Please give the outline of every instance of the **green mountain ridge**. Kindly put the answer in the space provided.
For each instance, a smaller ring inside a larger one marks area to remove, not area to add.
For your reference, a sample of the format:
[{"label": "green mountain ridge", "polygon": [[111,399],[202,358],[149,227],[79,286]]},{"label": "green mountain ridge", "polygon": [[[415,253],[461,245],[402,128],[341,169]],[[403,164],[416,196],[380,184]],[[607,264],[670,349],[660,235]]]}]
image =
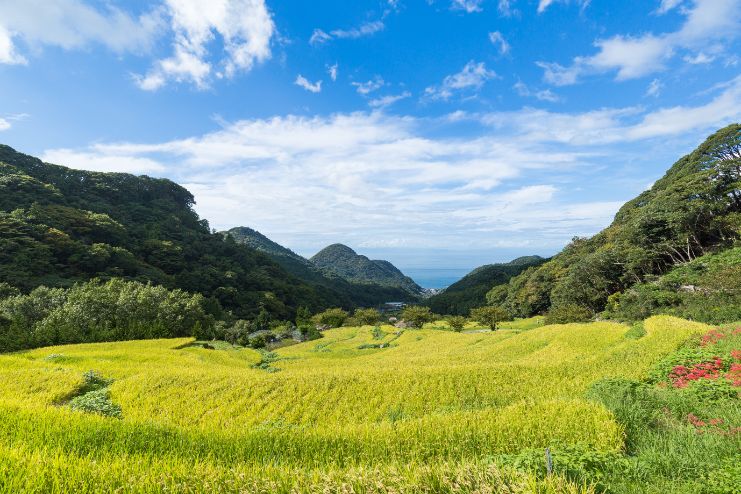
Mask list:
[{"label": "green mountain ridge", "polygon": [[[502,306],[515,316],[528,316],[546,312],[552,307],[579,306],[597,314],[608,308],[615,313],[622,294],[628,294],[621,302],[626,303],[640,286],[646,294],[648,287],[661,285],[660,278],[687,265],[703,265],[709,257],[737,247],[741,238],[741,125],[736,123],[719,130],[710,136],[692,152],[678,160],[652,187],[624,205],[617,213],[612,224],[591,238],[576,238],[560,253],[538,267],[531,267],[504,285],[496,286],[486,295],[489,303]],[[722,262],[714,268],[714,283],[741,286],[741,277],[732,257],[721,257]],[[707,310],[693,310],[699,319],[709,322],[726,321],[726,316],[712,315],[710,298],[706,297]],[[680,306],[653,301],[657,312],[683,313]],[[737,291],[728,293],[724,303],[741,306],[741,296]],[[673,288],[675,296],[679,286]]]},{"label": "green mountain ridge", "polygon": [[222,233],[231,236],[237,243],[242,243],[266,254],[288,272],[299,279],[316,286],[320,286],[332,292],[341,306],[348,308],[359,306],[372,306],[395,300],[410,302],[417,302],[417,294],[409,291],[402,286],[391,283],[383,283],[369,282],[363,283],[343,278],[331,270],[322,269],[309,260],[271,240],[259,232],[248,227],[236,227]]},{"label": "green mountain ridge", "polygon": [[487,264],[476,268],[455,283],[448,287],[440,293],[432,296],[425,302],[434,312],[439,314],[460,315],[467,315],[472,308],[478,307],[487,304],[486,295],[493,287],[507,283],[512,278],[523,272],[527,268],[541,264],[547,260],[534,254],[533,256],[523,256],[506,263]]},{"label": "green mountain ridge", "polygon": [[364,284],[379,284],[377,285],[399,287],[411,294],[418,295],[425,291],[410,278],[406,276],[390,262],[383,260],[372,260],[365,256],[357,254],[353,249],[342,244],[333,244],[326,247],[309,259],[313,264],[326,272],[332,273],[350,282]]},{"label": "green mountain ridge", "polygon": [[292,276],[266,255],[211,232],[207,221],[198,217],[193,209],[194,197],[184,188],[168,180],[125,174],[82,171],[46,163],[0,144],[0,279],[27,292],[38,286],[64,287],[96,277],[107,279],[115,277],[152,283],[202,294],[239,317],[252,318],[262,305],[277,317],[290,317],[300,305],[316,310],[341,303],[335,293],[321,286],[313,286]]}]

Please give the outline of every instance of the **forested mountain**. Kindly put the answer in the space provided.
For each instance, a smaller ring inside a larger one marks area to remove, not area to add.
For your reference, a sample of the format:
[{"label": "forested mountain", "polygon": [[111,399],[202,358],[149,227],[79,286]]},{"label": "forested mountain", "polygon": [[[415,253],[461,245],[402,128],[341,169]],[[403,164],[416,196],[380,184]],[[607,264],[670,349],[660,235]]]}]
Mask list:
[{"label": "forested mountain", "polygon": [[[681,158],[652,187],[622,207],[609,227],[591,238],[576,238],[559,254],[541,266],[530,268],[504,285],[496,287],[487,295],[489,303],[505,306],[513,315],[526,316],[546,311],[552,307],[573,305],[589,309],[593,314],[602,311],[609,305],[612,313],[621,314],[621,305],[640,302],[644,308],[653,307],[656,312],[682,312],[682,300],[692,297],[695,304],[711,304],[723,299],[726,304],[741,306],[739,255],[718,255],[739,244],[741,233],[741,125],[733,124],[714,133],[693,152]],[[683,289],[678,283],[685,279],[691,284],[693,270],[708,273],[696,281],[702,285]],[[699,318],[710,321],[722,319],[706,311]],[[667,290],[672,294],[671,300],[667,300]],[[687,295],[688,290],[695,290],[694,295]],[[713,265],[712,271],[706,270],[709,264]],[[673,277],[672,271],[682,274]]]},{"label": "forested mountain", "polygon": [[[312,286],[295,278],[262,253],[210,232],[208,223],[193,212],[194,198],[186,189],[168,180],[125,174],[82,171],[45,163],[36,158],[19,153],[7,146],[0,146],[0,280],[27,291],[39,286],[64,287],[95,277],[106,279],[115,277],[153,283],[201,294],[242,318],[252,318],[262,305],[277,317],[289,317],[298,306],[308,306],[314,310],[338,304],[336,294],[320,286]],[[213,310],[218,311],[218,305],[212,302]]]},{"label": "forested mountain", "polygon": [[232,237],[236,242],[244,244],[266,254],[288,272],[294,276],[315,286],[322,287],[332,294],[338,305],[348,308],[358,306],[375,306],[392,300],[409,301],[416,301],[418,293],[411,292],[399,284],[353,281],[349,281],[337,274],[332,269],[322,269],[309,260],[271,240],[256,230],[246,227],[236,227],[223,233]]},{"label": "forested mountain", "polygon": [[530,267],[542,264],[546,260],[539,256],[523,256],[506,263],[490,264],[478,267],[440,293],[429,298],[427,303],[435,314],[468,315],[471,309],[487,304],[486,295],[493,287],[507,283],[512,278]]},{"label": "forested mountain", "polygon": [[326,272],[332,273],[352,283],[371,284],[386,286],[399,287],[411,294],[417,295],[422,293],[423,289],[410,278],[406,276],[390,262],[383,260],[370,260],[367,256],[360,255],[350,248],[341,244],[332,244],[314,255],[310,260],[313,264]]}]

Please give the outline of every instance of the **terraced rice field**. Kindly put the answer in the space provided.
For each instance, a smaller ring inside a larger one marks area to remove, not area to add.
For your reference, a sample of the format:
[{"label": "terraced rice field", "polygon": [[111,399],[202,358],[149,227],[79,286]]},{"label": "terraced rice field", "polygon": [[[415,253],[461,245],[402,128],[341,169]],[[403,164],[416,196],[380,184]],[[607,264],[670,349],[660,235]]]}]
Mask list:
[{"label": "terraced rice field", "polygon": [[[431,329],[398,331],[391,327],[342,328],[325,332],[324,338],[267,353],[246,349],[207,349],[195,347],[186,339],[79,345],[40,349],[0,357],[0,492],[163,492],[591,492],[589,487],[572,484],[556,476],[543,481],[495,465],[496,455],[567,443],[607,452],[623,449],[623,432],[607,409],[582,397],[589,384],[605,376],[642,377],[655,362],[693,334],[708,331],[706,326],[660,315],[645,321],[646,335],[637,339],[626,337],[628,326],[607,322],[506,329],[491,333],[456,333]],[[110,399],[121,407],[121,419],[74,411],[66,404],[83,387],[83,373],[91,371],[111,380]]]}]

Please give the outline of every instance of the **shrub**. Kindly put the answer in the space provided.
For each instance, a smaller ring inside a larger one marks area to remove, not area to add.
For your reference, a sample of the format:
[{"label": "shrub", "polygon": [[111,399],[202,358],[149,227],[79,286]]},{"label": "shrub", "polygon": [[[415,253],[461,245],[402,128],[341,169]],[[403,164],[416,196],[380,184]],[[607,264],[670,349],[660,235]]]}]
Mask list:
[{"label": "shrub", "polygon": [[545,322],[547,324],[561,324],[577,322],[587,322],[591,320],[593,316],[593,314],[591,310],[585,307],[574,304],[564,304],[566,305],[553,306],[546,315]]},{"label": "shrub", "polygon": [[342,325],[348,317],[348,313],[340,308],[331,308],[317,314],[312,317],[312,322],[318,325],[327,326],[331,328],[336,328],[342,326]]},{"label": "shrub", "polygon": [[431,322],[434,318],[429,307],[419,306],[409,306],[404,308],[401,314],[401,318],[414,328],[421,328],[426,322]]},{"label": "shrub", "polygon": [[452,316],[447,319],[448,324],[453,331],[458,332],[462,331],[467,321],[465,317],[461,316]]},{"label": "shrub", "polygon": [[499,322],[511,320],[510,314],[503,308],[496,306],[486,306],[477,308],[471,310],[470,315],[471,319],[478,321],[478,322],[487,326],[492,330],[496,330]]},{"label": "shrub", "polygon": [[93,413],[109,417],[118,418],[122,418],[122,410],[120,406],[112,402],[110,398],[110,394],[107,388],[97,390],[88,392],[83,395],[74,398],[70,401],[69,405],[72,410],[88,413]]},{"label": "shrub", "polygon": [[373,325],[377,323],[380,319],[381,315],[379,311],[373,308],[369,308],[365,309],[356,309],[353,316],[359,325]]}]

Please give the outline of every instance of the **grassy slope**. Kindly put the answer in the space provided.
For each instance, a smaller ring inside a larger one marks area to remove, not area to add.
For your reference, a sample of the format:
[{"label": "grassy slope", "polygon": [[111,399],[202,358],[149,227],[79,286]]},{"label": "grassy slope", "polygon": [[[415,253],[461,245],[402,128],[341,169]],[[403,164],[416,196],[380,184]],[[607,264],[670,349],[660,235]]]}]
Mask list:
[{"label": "grassy slope", "polygon": [[[90,489],[96,471],[112,483],[140,488],[154,484],[171,486],[181,480],[199,490],[238,490],[239,486],[287,482],[299,476],[315,487],[365,475],[412,493],[416,481],[450,483],[457,474],[483,484],[497,480],[485,460],[491,456],[560,443],[580,444],[598,451],[617,452],[622,446],[622,429],[602,406],[581,398],[591,382],[604,376],[642,377],[653,362],[691,335],[707,327],[662,316],[646,322],[647,335],[637,340],[624,338],[628,327],[613,323],[540,327],[521,333],[517,330],[464,334],[433,330],[407,331],[398,335],[388,326],[379,334],[368,327],[331,330],[323,339],[279,350],[269,365],[281,371],[269,372],[252,366],[267,357],[251,350],[210,350],[182,347],[190,340],[162,340],[49,348],[0,357],[0,489],[16,486]],[[74,413],[59,404],[80,386],[82,372],[92,369],[116,380],[111,389],[113,400],[123,406],[123,421]],[[387,348],[358,348],[388,342]],[[522,485],[533,480],[513,474]],[[562,485],[552,492],[567,492]],[[52,459],[40,464],[41,455]],[[139,479],[127,485],[125,478]]]}]

